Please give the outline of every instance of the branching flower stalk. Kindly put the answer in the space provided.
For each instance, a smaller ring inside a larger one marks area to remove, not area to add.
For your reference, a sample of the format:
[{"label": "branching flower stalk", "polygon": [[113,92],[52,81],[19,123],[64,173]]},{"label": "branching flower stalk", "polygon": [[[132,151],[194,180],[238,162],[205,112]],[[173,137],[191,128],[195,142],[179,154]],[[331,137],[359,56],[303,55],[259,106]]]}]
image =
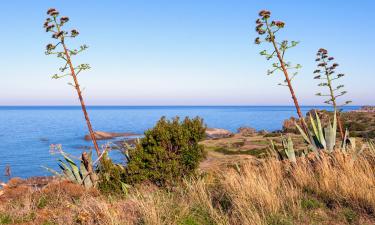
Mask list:
[{"label": "branching flower stalk", "polygon": [[[265,50],[261,51],[260,54],[265,56],[267,60],[274,59],[276,56],[277,60],[272,65],[272,69],[268,71],[268,75],[270,75],[277,71],[283,72],[285,79],[283,83],[279,83],[279,85],[286,86],[288,87],[292,97],[299,118],[303,128],[307,133],[307,126],[304,121],[302,113],[294,90],[291,82],[295,77],[299,73],[296,71],[302,67],[300,64],[293,65],[289,62],[286,62],[284,58],[286,51],[291,48],[296,46],[299,42],[293,41],[290,42],[286,40],[279,42],[276,39],[276,33],[285,27],[285,23],[281,21],[270,21],[271,12],[266,10],[259,11],[259,17],[256,21],[256,29],[257,33],[261,36],[266,36],[265,38],[257,37],[255,40],[255,44],[260,44],[263,42],[267,42],[272,44],[273,50],[270,54]],[[288,75],[290,70],[294,70],[292,76]]]},{"label": "branching flower stalk", "polygon": [[329,57],[327,49],[320,48],[317,53],[316,61],[318,64],[318,69],[314,70],[314,74],[317,75],[313,78],[323,81],[317,86],[328,87],[329,91],[328,94],[320,93],[315,94],[318,96],[329,97],[324,103],[328,104],[333,106],[334,110],[336,113],[341,138],[344,139],[345,134],[342,123],[340,117],[340,111],[339,107],[349,104],[352,101],[346,101],[342,104],[338,106],[337,98],[342,96],[346,94],[346,91],[340,91],[345,85],[339,85],[334,88],[333,81],[341,78],[346,75],[342,74],[342,73],[335,75],[336,71],[335,70],[340,65],[334,62],[333,63],[334,57]]},{"label": "branching flower stalk", "polygon": [[[58,41],[56,44],[47,44],[45,55],[55,55],[59,58],[64,59],[64,66],[60,67],[59,70],[62,74],[54,74],[51,78],[57,79],[68,76],[72,77],[74,83],[67,83],[74,87],[78,95],[82,109],[87,125],[94,147],[99,158],[100,155],[100,150],[97,143],[95,135],[86,108],[82,95],[82,93],[77,77],[82,71],[90,69],[90,66],[87,64],[81,64],[75,67],[73,65],[71,58],[76,55],[80,53],[89,47],[85,45],[80,46],[80,50],[76,49],[72,50],[68,48],[65,42],[67,38],[74,38],[78,36],[79,32],[75,29],[73,29],[69,32],[63,30],[63,26],[69,21],[69,18],[65,16],[59,17],[59,13],[56,9],[51,8],[47,12],[48,17],[43,25],[47,32],[52,33],[52,38]],[[57,49],[58,45],[62,47],[62,51],[58,51]],[[68,70],[70,72],[64,72]]]}]

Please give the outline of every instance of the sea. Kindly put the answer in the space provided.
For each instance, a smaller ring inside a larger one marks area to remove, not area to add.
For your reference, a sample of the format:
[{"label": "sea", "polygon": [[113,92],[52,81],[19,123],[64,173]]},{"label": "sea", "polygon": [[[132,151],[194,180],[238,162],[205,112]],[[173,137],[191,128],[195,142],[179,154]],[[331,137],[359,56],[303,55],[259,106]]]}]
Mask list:
[{"label": "sea", "polygon": [[[83,139],[88,132],[80,106],[0,106],[0,181],[7,181],[8,177],[5,168],[10,168],[11,177],[27,178],[33,176],[47,176],[52,174],[45,167],[58,170],[58,160],[60,155],[51,150],[51,146],[61,146],[64,151],[78,158],[83,151],[92,148],[92,143]],[[235,132],[239,127],[248,126],[260,130],[274,131],[281,129],[284,120],[296,115],[294,106],[89,106],[88,111],[94,130],[113,132],[129,132],[141,135],[148,129],[152,128],[161,117],[173,118],[177,116],[181,118],[198,116],[204,119],[204,123],[210,128],[223,128]],[[328,106],[303,106],[302,110],[304,114],[313,108],[331,110]],[[111,155],[115,161],[122,162],[123,154],[112,150]],[[360,106],[344,106],[342,111],[355,110]],[[109,141],[99,141],[100,147],[115,140]]]}]

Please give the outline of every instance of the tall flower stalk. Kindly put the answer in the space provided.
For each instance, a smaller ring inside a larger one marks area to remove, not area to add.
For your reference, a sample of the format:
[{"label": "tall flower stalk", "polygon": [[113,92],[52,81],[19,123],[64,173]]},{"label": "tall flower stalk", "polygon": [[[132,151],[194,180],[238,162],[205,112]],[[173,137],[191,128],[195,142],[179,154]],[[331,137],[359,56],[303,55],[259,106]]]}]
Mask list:
[{"label": "tall flower stalk", "polygon": [[332,105],[336,114],[341,138],[344,139],[345,134],[343,126],[340,117],[340,107],[351,103],[351,101],[346,101],[342,104],[338,106],[337,98],[345,95],[348,91],[343,91],[344,85],[339,85],[335,87],[334,86],[333,82],[343,77],[345,75],[341,73],[336,75],[336,68],[340,65],[332,61],[335,57],[329,57],[327,49],[320,48],[317,53],[317,57],[316,60],[318,69],[314,71],[315,76],[314,79],[322,80],[320,81],[322,82],[317,85],[323,87],[328,87],[328,93],[319,93],[315,94],[318,96],[329,97],[324,103]]},{"label": "tall flower stalk", "polygon": [[[276,39],[276,33],[285,27],[285,23],[281,21],[270,20],[271,12],[266,10],[259,11],[259,17],[256,21],[256,31],[260,36],[255,39],[255,44],[260,44],[263,42],[270,43],[272,46],[272,52],[268,53],[266,49],[260,52],[261,55],[265,56],[267,60],[272,60],[270,59],[276,58],[275,62],[272,65],[272,69],[267,71],[268,75],[270,75],[277,71],[280,71],[284,74],[285,78],[284,82],[278,84],[280,85],[288,87],[291,95],[299,118],[302,126],[305,132],[307,132],[307,126],[304,121],[302,113],[294,89],[292,85],[292,81],[297,74],[298,74],[297,70],[301,68],[300,64],[293,65],[289,62],[286,62],[284,57],[287,50],[291,48],[296,46],[299,42],[293,41],[284,40],[280,42]],[[290,76],[289,72],[293,70],[293,72]]]},{"label": "tall flower stalk", "polygon": [[[74,87],[77,93],[81,106],[87,125],[94,147],[99,158],[100,155],[100,150],[98,146],[96,138],[86,108],[79,83],[78,82],[78,76],[82,71],[90,69],[90,66],[87,64],[81,64],[77,66],[73,66],[72,57],[80,53],[89,47],[83,44],[79,49],[69,49],[66,44],[66,40],[69,38],[73,38],[78,37],[79,33],[75,28],[68,32],[63,29],[64,25],[69,21],[69,18],[65,16],[60,17],[59,12],[55,9],[52,8],[47,11],[48,18],[47,16],[44,26],[47,32],[52,33],[52,38],[56,40],[57,43],[53,44],[49,43],[46,47],[45,55],[55,55],[64,61],[64,65],[58,69],[62,74],[54,74],[51,78],[57,79],[68,76],[72,77],[74,83],[67,83]],[[60,51],[57,49],[60,45]]]}]

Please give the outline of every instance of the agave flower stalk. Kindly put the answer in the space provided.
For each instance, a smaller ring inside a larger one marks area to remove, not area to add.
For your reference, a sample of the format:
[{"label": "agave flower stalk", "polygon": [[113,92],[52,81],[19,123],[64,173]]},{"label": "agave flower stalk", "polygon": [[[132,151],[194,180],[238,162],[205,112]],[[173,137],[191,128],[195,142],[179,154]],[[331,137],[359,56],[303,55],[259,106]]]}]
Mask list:
[{"label": "agave flower stalk", "polygon": [[[296,46],[299,43],[295,41],[290,41],[285,40],[279,43],[276,38],[276,33],[285,27],[285,23],[281,21],[270,21],[271,12],[266,10],[259,11],[259,17],[256,21],[256,31],[260,36],[255,39],[255,44],[261,44],[262,42],[271,43],[273,51],[269,53],[265,50],[261,51],[260,54],[265,56],[268,61],[276,57],[276,61],[272,65],[272,69],[268,71],[268,75],[270,75],[277,71],[280,71],[284,74],[285,78],[284,82],[278,84],[280,85],[288,87],[294,103],[297,113],[302,125],[303,129],[307,132],[307,126],[304,121],[302,113],[294,89],[292,85],[292,81],[297,74],[299,73],[296,71],[302,67],[300,64],[293,65],[289,62],[287,62],[284,58],[286,51],[291,48]],[[290,76],[289,71],[294,70],[292,76]],[[261,36],[265,36],[265,38],[261,38]]]},{"label": "agave flower stalk", "polygon": [[318,69],[314,70],[315,77],[313,78],[323,81],[317,86],[328,87],[328,93],[319,93],[315,94],[318,96],[329,97],[324,103],[328,104],[333,106],[334,111],[336,114],[339,129],[341,138],[344,139],[345,133],[340,117],[340,111],[339,107],[349,104],[352,101],[346,101],[342,104],[338,106],[337,98],[345,95],[348,91],[343,91],[344,85],[339,85],[335,87],[334,86],[333,82],[345,76],[345,75],[341,73],[336,75],[336,68],[340,65],[334,62],[333,63],[334,58],[329,56],[327,49],[320,48],[317,53],[316,61],[318,64]]},{"label": "agave flower stalk", "polygon": [[[46,55],[55,55],[60,58],[64,61],[64,65],[59,69],[62,74],[54,74],[51,78],[57,79],[68,76],[71,76],[73,80],[73,83],[67,83],[74,87],[77,93],[81,106],[87,125],[94,147],[99,158],[100,155],[100,150],[98,146],[96,138],[86,108],[79,83],[78,82],[78,76],[82,71],[90,69],[90,66],[87,64],[81,64],[75,67],[72,61],[72,57],[80,53],[88,48],[86,45],[82,45],[79,50],[77,49],[72,50],[67,47],[66,42],[67,38],[74,38],[78,36],[79,32],[75,29],[73,29],[69,32],[65,31],[63,28],[65,24],[69,21],[69,18],[65,16],[60,17],[59,12],[55,9],[52,8],[47,11],[48,16],[44,24],[44,28],[46,29],[46,32],[52,33],[52,38],[58,42],[55,44],[48,44],[46,47]],[[57,48],[60,46],[62,50],[58,51]],[[64,72],[68,70],[70,72]]]}]

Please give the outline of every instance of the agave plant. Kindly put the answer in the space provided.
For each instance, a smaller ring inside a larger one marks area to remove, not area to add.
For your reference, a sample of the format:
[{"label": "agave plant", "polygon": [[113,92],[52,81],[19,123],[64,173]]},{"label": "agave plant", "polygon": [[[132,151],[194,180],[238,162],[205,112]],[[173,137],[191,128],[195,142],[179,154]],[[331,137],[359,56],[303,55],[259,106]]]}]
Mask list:
[{"label": "agave plant", "polygon": [[315,120],[313,117],[310,112],[310,120],[312,128],[312,130],[308,129],[306,133],[296,122],[296,126],[300,132],[305,141],[309,144],[310,148],[314,151],[323,150],[325,150],[329,152],[333,152],[335,147],[336,142],[337,122],[336,115],[336,111],[334,114],[333,123],[329,122],[330,123],[326,126],[328,127],[323,128],[321,121],[316,111],[315,112]]},{"label": "agave plant", "polygon": [[[283,136],[281,136],[282,145],[282,149],[279,149],[271,139],[271,143],[270,147],[271,151],[277,154],[277,158],[281,160],[286,159],[294,163],[296,163],[296,156],[293,142],[290,136],[288,135],[287,137]],[[286,158],[280,153],[283,152],[284,152],[286,156]]]},{"label": "agave plant", "polygon": [[[337,63],[333,63],[334,57],[329,57],[327,49],[320,48],[318,51],[316,61],[318,64],[318,69],[314,70],[315,77],[313,78],[322,81],[317,85],[319,86],[328,88],[328,93],[318,93],[315,95],[329,98],[323,103],[328,104],[332,106],[336,113],[338,126],[342,140],[344,140],[344,131],[343,126],[340,119],[340,111],[339,107],[346,105],[353,101],[345,101],[342,105],[338,105],[337,99],[347,93],[346,91],[342,91],[342,88],[344,88],[344,85],[340,85],[334,86],[334,81],[335,81],[345,76],[345,75],[341,73],[336,75],[336,68],[340,65]],[[336,92],[341,91],[338,93]]]},{"label": "agave plant", "polygon": [[60,152],[64,159],[59,159],[59,166],[63,173],[59,173],[56,171],[46,167],[46,169],[59,177],[65,178],[70,181],[84,186],[87,188],[95,187],[97,183],[98,179],[95,173],[92,168],[93,163],[92,162],[92,152],[88,153],[84,152],[80,160],[79,166],[64,152]]},{"label": "agave plant", "polygon": [[299,64],[293,64],[286,59],[286,53],[288,50],[297,46],[299,42],[295,41],[281,40],[275,37],[285,28],[285,22],[276,20],[271,20],[271,12],[267,10],[263,10],[259,12],[259,17],[256,21],[256,31],[259,36],[255,40],[255,44],[259,45],[263,43],[271,45],[270,51],[265,50],[261,50],[260,55],[265,56],[267,60],[274,60],[272,64],[272,69],[268,70],[267,73],[269,75],[273,74],[278,71],[283,73],[285,79],[279,85],[288,87],[294,103],[299,119],[300,119],[302,128],[307,131],[306,125],[303,121],[303,115],[293,86],[292,81],[298,73],[298,71],[302,66]]}]

